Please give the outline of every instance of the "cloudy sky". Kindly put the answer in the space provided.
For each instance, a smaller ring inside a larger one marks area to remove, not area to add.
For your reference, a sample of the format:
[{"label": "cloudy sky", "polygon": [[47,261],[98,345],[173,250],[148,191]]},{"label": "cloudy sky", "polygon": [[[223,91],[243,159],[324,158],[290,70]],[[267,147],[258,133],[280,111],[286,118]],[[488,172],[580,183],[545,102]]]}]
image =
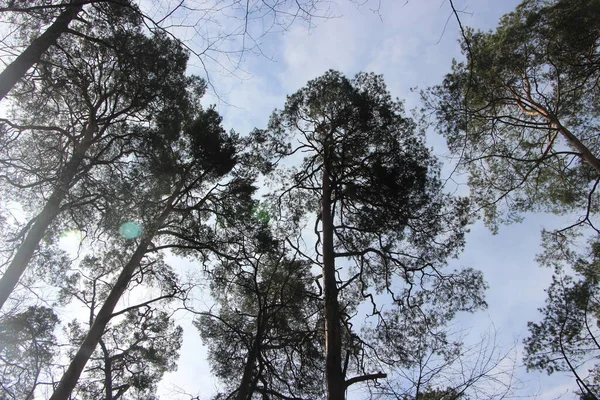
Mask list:
[{"label": "cloudy sky", "polygon": [[[340,70],[348,76],[364,71],[382,74],[392,95],[406,100],[407,109],[419,106],[419,96],[409,89],[415,87],[422,88],[439,83],[449,69],[452,58],[462,59],[457,41],[459,34],[458,24],[452,15],[449,0],[382,0],[378,14],[369,10],[375,3],[358,7],[345,0],[327,3],[332,19],[313,21],[315,26],[309,27],[301,23],[294,24],[285,34],[275,33],[261,39],[262,56],[250,51],[242,56],[239,70],[224,72],[214,63],[207,63],[213,88],[206,101],[216,104],[224,119],[226,126],[244,134],[255,127],[264,127],[273,109],[284,105],[286,95],[291,94],[329,69]],[[539,319],[537,308],[543,305],[545,297],[544,290],[550,282],[551,272],[536,265],[535,257],[540,251],[540,231],[561,226],[560,219],[545,215],[528,215],[522,224],[503,226],[495,237],[479,222],[471,228],[465,251],[459,259],[451,262],[456,267],[470,267],[482,270],[490,287],[487,293],[488,310],[472,315],[460,315],[455,326],[469,333],[469,340],[475,341],[486,332],[497,330],[500,350],[507,352],[516,344],[517,357],[516,376],[517,397],[543,399],[574,398],[572,379],[558,376],[547,377],[539,373],[526,374],[521,366],[522,342],[527,333],[526,321]],[[186,328],[179,370],[166,376],[160,392],[167,398],[178,398],[178,388],[206,400],[217,386],[204,361],[206,354],[194,328],[190,327],[186,317],[181,316],[181,322]],[[502,15],[514,9],[519,0],[455,0],[463,25],[486,30],[493,29]],[[444,170],[447,174],[452,168],[442,137],[430,130],[427,143],[446,164]],[[191,72],[204,76],[205,70],[197,59],[193,58]],[[194,32],[181,28],[178,33],[187,37],[191,46],[197,43]]]}]

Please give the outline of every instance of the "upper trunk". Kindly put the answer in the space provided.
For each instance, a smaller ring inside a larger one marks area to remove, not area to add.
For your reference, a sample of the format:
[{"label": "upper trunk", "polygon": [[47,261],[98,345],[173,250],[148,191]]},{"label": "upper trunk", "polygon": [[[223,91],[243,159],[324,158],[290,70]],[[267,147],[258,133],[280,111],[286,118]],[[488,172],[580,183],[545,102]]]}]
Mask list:
[{"label": "upper trunk", "polygon": [[[548,107],[533,99],[531,93],[531,89],[529,80],[526,76],[526,94],[521,96],[517,95],[515,89],[509,89],[514,93],[519,109],[528,115],[540,116],[546,119],[552,128],[556,129],[563,137],[579,154],[580,158],[594,168],[600,176],[600,160],[585,144],[581,142],[577,136],[561,123],[559,119]],[[553,144],[551,140],[549,147]]]},{"label": "upper trunk", "polygon": [[580,157],[597,171],[597,174],[600,175],[600,160],[590,151],[588,147],[579,140],[570,130],[565,127],[557,120],[553,121],[551,119],[552,124],[558,131],[568,142],[572,146],[580,153]]},{"label": "upper trunk", "polygon": [[15,85],[26,73],[32,66],[38,62],[43,54],[47,51],[49,47],[55,44],[60,36],[67,30],[70,23],[77,15],[82,8],[82,1],[71,0],[71,4],[67,7],[46,30],[44,33],[37,38],[11,63],[10,63],[0,75],[0,100],[4,98]]}]

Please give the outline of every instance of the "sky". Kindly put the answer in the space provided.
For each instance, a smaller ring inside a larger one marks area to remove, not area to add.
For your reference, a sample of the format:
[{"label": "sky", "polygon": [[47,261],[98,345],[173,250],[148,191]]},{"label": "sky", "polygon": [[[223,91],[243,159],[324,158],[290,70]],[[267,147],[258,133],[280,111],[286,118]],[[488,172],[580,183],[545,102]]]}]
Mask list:
[{"label": "sky", "polygon": [[[459,29],[447,0],[382,0],[378,13],[370,9],[378,3],[368,3],[360,7],[348,1],[325,2],[332,18],[313,20],[314,26],[297,23],[283,33],[271,33],[260,40],[261,54],[246,52],[239,60],[239,69],[227,70],[207,59],[205,66],[192,56],[190,72],[205,77],[208,69],[211,87],[206,99],[207,104],[214,103],[223,117],[226,128],[245,134],[255,127],[265,127],[272,110],[283,107],[286,97],[329,69],[336,69],[350,77],[361,71],[382,74],[392,95],[405,100],[407,110],[420,106],[418,93],[410,90],[438,84],[449,70],[453,58],[462,59],[458,43]],[[574,398],[572,378],[556,375],[549,377],[542,373],[525,373],[522,363],[522,340],[527,336],[527,321],[539,321],[538,307],[543,306],[552,271],[538,266],[534,258],[540,251],[540,230],[560,227],[564,222],[560,218],[539,214],[526,215],[524,223],[501,227],[496,236],[479,222],[471,227],[464,252],[459,258],[450,262],[451,267],[469,267],[482,270],[489,285],[487,296],[488,309],[473,315],[458,315],[455,328],[467,332],[472,342],[491,330],[496,331],[499,351],[516,353],[514,397],[542,399]],[[217,386],[206,363],[206,352],[188,316],[178,315],[185,331],[178,371],[166,375],[160,389],[163,398],[186,398],[183,391],[207,400]],[[514,9],[519,2],[515,0],[455,0],[463,25],[485,30],[494,29],[502,15]],[[443,176],[447,176],[453,167],[442,138],[431,129],[427,136],[427,143],[444,163]],[[193,32],[183,26],[174,31],[185,38],[192,48],[201,49],[201,43],[194,32],[210,32],[210,23]],[[176,260],[181,269],[194,269],[194,263]]]}]

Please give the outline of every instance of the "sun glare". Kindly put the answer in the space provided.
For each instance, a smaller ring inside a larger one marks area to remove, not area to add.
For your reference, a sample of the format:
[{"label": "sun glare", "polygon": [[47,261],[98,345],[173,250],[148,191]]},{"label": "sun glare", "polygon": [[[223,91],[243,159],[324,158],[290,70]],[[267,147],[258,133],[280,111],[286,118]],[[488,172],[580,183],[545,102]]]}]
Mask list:
[{"label": "sun glare", "polygon": [[126,239],[134,239],[140,236],[142,230],[141,226],[134,222],[128,221],[130,222],[126,222],[121,225],[119,231],[120,235]]}]

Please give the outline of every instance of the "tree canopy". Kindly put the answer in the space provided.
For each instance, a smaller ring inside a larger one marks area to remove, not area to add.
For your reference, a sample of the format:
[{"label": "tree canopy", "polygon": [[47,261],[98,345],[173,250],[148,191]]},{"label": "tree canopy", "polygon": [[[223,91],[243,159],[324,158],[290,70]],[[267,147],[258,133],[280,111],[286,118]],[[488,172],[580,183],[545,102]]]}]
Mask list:
[{"label": "tree canopy", "polygon": [[376,355],[370,352],[372,345],[354,328],[358,305],[365,301],[372,302],[372,315],[379,319],[378,329],[386,330],[385,318],[379,311],[375,295],[389,295],[397,316],[404,319],[403,306],[419,307],[430,301],[444,305],[449,314],[476,309],[484,305],[481,294],[484,284],[479,273],[469,270],[446,274],[440,272],[448,257],[456,255],[463,245],[468,201],[443,193],[439,176],[439,165],[423,142],[423,135],[416,123],[404,114],[402,103],[391,98],[381,76],[363,73],[350,80],[337,71],[329,71],[288,98],[285,107],[272,115],[267,131],[277,140],[289,142],[289,154],[300,152],[305,154],[300,166],[288,172],[278,193],[272,196],[273,204],[284,220],[289,220],[301,227],[308,221],[314,226],[315,255],[307,254],[306,249],[295,247],[322,270],[325,325],[327,399],[345,399],[345,390],[352,384],[387,377],[379,368]]},{"label": "tree canopy", "polygon": [[458,158],[459,165],[469,173],[469,184],[474,200],[484,208],[487,223],[495,227],[498,222],[518,220],[524,212],[545,210],[558,213],[574,211],[583,213],[581,223],[593,224],[589,216],[597,211],[597,196],[595,192],[600,172],[599,150],[596,132],[598,128],[598,75],[598,44],[600,40],[598,22],[594,17],[600,8],[600,2],[587,0],[559,1],[526,0],[514,11],[502,17],[498,28],[491,32],[468,30],[460,42],[467,61],[454,63],[443,83],[424,93],[428,107],[436,113],[439,129],[447,139],[450,149]]},{"label": "tree canopy", "polygon": [[[499,223],[520,221],[524,213],[541,211],[574,216],[577,220],[557,231],[544,231],[544,253],[539,258],[540,264],[552,266],[555,271],[545,307],[541,308],[542,322],[529,322],[530,336],[525,341],[527,353],[525,359],[528,368],[545,370],[549,373],[567,371],[574,375],[583,398],[597,398],[596,365],[597,351],[594,303],[597,283],[595,273],[598,233],[596,218],[599,209],[597,187],[600,180],[600,149],[598,139],[600,56],[600,24],[595,16],[600,10],[600,2],[595,0],[525,0],[516,9],[502,18],[497,29],[487,32],[466,29],[460,42],[466,61],[453,63],[451,73],[447,74],[442,84],[423,92],[427,108],[435,113],[438,127],[446,138],[461,170],[467,172],[471,197],[484,211],[485,221],[495,232]],[[590,251],[582,251],[582,235],[589,235]],[[590,375],[581,371],[591,366]]]},{"label": "tree canopy", "polygon": [[[406,113],[403,102],[390,94],[382,75],[362,72],[351,78],[331,69],[289,96],[264,127],[246,133],[226,129],[217,106],[207,104],[204,94],[214,88],[208,71],[236,69],[250,52],[260,52],[262,34],[274,29],[288,29],[295,20],[331,15],[326,1],[306,0],[139,2],[124,0],[0,1],[0,21],[14,32],[2,41],[7,68],[0,76],[0,101],[8,107],[0,120],[0,358],[0,398],[158,399],[158,386],[165,373],[175,371],[184,335],[179,323],[189,316],[208,350],[207,362],[220,383],[214,399],[343,400],[355,386],[372,398],[421,399],[502,398],[507,392],[503,358],[483,345],[468,346],[453,324],[458,315],[485,309],[483,274],[475,269],[447,265],[462,252],[475,205],[484,209],[488,225],[517,220],[526,212],[580,213],[582,217],[560,234],[576,241],[570,227],[594,227],[600,171],[597,138],[600,21],[592,17],[600,11],[598,0],[526,0],[491,33],[465,29],[461,42],[467,61],[455,63],[443,83],[423,94],[463,171],[468,172],[472,198],[449,194],[440,173],[442,164],[426,143],[426,126]],[[540,323],[530,323],[526,362],[529,368],[574,373],[583,398],[597,398],[597,236],[592,237],[588,253],[551,245],[541,260],[557,268]],[[78,235],[78,251],[60,250],[60,236]],[[203,78],[188,74],[192,56],[206,72]],[[191,261],[185,274],[179,260]]]},{"label": "tree canopy", "polygon": [[[560,259],[548,259],[543,261],[555,269],[552,282],[547,291],[546,305],[539,310],[543,316],[541,322],[529,322],[529,337],[525,339],[525,362],[528,368],[534,370],[544,370],[549,374],[565,371],[573,375],[583,398],[596,399],[600,397],[600,383],[598,379],[600,367],[600,353],[598,324],[600,313],[599,293],[600,289],[600,272],[599,268],[600,246],[598,242],[592,242],[586,254],[571,252],[566,254]],[[572,274],[567,268],[572,267]]]}]

